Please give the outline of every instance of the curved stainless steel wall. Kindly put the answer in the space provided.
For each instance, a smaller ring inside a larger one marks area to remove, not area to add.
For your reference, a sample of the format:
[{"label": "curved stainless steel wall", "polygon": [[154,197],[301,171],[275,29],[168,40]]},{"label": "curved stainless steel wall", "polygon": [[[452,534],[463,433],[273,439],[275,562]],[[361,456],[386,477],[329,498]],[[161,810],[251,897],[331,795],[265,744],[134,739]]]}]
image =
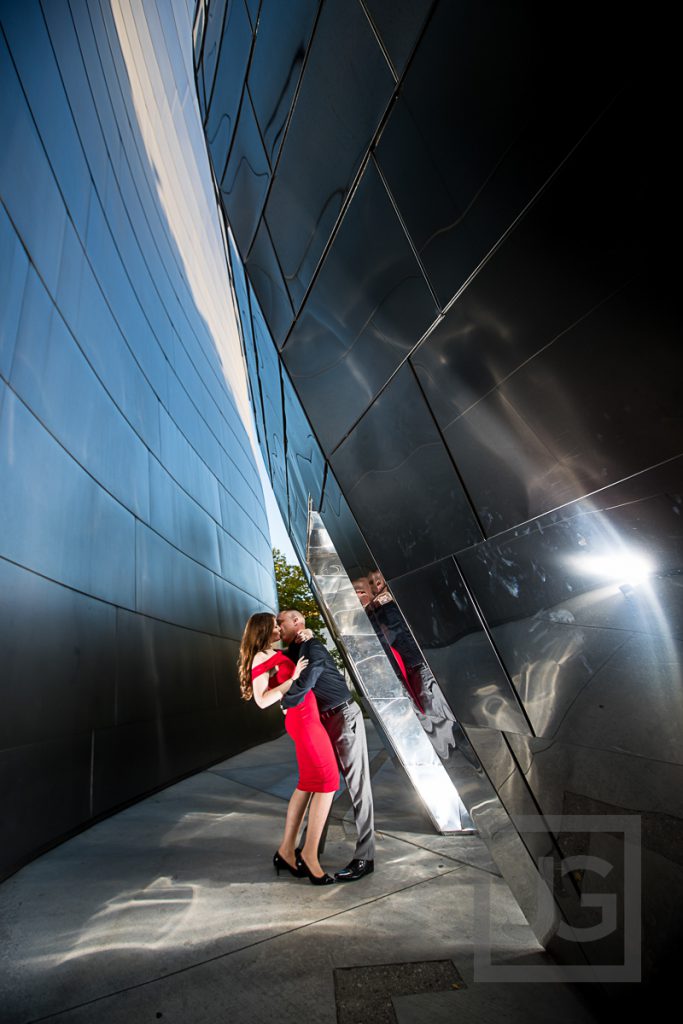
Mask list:
[{"label": "curved stainless steel wall", "polygon": [[0,631],[2,702],[0,757],[4,818],[0,873],[6,873],[87,820],[279,730],[280,723],[243,709],[238,699],[235,660],[242,625],[252,610],[276,606],[269,535],[258,471],[244,421],[249,415],[244,366],[231,304],[224,249],[192,78],[191,15],[184,3],[33,2],[0,5]]},{"label": "curved stainless steel wall", "polygon": [[[637,813],[643,823],[644,969],[660,966],[677,936],[683,875],[680,866],[683,750],[680,607],[683,484],[682,357],[674,332],[673,284],[664,249],[680,187],[674,177],[672,82],[642,19],[627,20],[623,7],[576,5],[558,32],[551,7],[532,3],[431,2],[214,0],[198,5],[195,28],[198,92],[220,198],[235,239],[234,270],[259,431],[281,509],[303,554],[306,500],[310,494],[348,568],[378,564],[509,814]],[[616,835],[525,835],[528,848],[622,856]],[[569,920],[580,921],[581,882],[573,877],[558,898]],[[608,941],[585,944],[582,957],[607,963],[619,932]]]}]

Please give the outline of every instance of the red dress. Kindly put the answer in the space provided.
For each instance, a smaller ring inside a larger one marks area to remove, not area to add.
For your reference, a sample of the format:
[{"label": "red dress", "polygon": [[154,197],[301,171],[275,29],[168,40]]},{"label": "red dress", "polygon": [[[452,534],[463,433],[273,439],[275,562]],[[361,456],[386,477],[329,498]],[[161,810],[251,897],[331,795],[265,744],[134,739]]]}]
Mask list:
[{"label": "red dress", "polygon": [[[297,789],[306,792],[335,792],[339,787],[339,771],[334,751],[329,737],[321,722],[317,702],[313,693],[310,689],[300,704],[287,710],[285,717],[286,730],[294,742],[299,774]],[[268,690],[290,679],[295,669],[294,663],[283,653],[277,652],[252,670],[252,680],[262,673],[277,667],[275,675],[269,680]]]}]

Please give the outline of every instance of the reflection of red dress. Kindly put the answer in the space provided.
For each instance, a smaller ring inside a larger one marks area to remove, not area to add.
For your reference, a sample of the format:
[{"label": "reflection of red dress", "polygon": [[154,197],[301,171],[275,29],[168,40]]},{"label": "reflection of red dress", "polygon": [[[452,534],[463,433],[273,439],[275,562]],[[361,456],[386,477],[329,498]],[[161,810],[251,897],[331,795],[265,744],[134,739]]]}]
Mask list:
[{"label": "reflection of red dress", "polygon": [[416,684],[415,674],[419,675],[419,669],[414,668],[407,669],[400,653],[394,647],[390,647],[391,653],[395,660],[399,668],[406,688],[420,712],[424,713],[424,708],[420,699],[420,686]]},{"label": "reflection of red dress", "polygon": [[[300,704],[287,710],[285,717],[286,730],[294,742],[299,772],[298,789],[305,792],[335,792],[339,786],[339,772],[335,755],[330,739],[320,720],[318,706],[313,692],[309,690]],[[264,672],[277,667],[277,672],[269,681],[268,690],[290,679],[295,669],[294,663],[283,653],[277,652],[252,670],[252,680]]]}]

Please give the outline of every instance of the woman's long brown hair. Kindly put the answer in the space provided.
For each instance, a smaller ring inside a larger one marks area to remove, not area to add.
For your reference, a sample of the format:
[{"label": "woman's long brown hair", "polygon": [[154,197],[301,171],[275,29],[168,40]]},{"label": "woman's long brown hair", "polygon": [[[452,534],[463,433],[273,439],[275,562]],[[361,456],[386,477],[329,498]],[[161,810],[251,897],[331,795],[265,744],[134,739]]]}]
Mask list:
[{"label": "woman's long brown hair", "polygon": [[242,700],[249,700],[253,695],[253,690],[251,676],[251,670],[253,659],[256,653],[266,650],[270,644],[270,640],[274,627],[275,617],[272,613],[263,612],[255,614],[250,617],[245,627],[241,642],[238,663],[238,675]]}]

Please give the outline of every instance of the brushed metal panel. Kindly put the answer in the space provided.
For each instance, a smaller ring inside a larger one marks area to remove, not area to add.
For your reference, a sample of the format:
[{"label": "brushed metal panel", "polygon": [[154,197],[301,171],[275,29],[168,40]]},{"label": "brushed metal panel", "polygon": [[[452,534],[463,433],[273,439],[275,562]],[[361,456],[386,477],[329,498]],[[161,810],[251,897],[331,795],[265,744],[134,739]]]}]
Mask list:
[{"label": "brushed metal panel", "polygon": [[47,742],[78,734],[88,734],[91,728],[113,725],[115,715],[116,609],[107,602],[92,599],[0,558],[0,649],[2,653],[2,695],[3,713],[0,723],[0,749]]},{"label": "brushed metal panel", "polygon": [[11,378],[11,386],[48,430],[97,481],[137,517],[149,522],[150,512],[148,450],[118,410],[87,363],[50,299],[37,278],[32,276],[26,299],[26,316],[22,316],[18,332]]},{"label": "brushed metal panel", "polygon": [[9,379],[10,370],[29,269],[28,259],[12,226],[3,207],[0,205],[0,376]]},{"label": "brushed metal panel", "polygon": [[127,607],[135,607],[135,518],[91,479],[45,430],[10,390],[6,395],[0,420],[0,489],[4,495],[0,507],[0,554],[45,575],[82,591]]},{"label": "brushed metal panel", "polygon": [[139,721],[162,720],[168,716],[189,714],[216,707],[213,648],[213,638],[206,634],[186,629],[142,615],[118,609],[116,613],[117,645],[116,670],[116,725]]},{"label": "brushed metal panel", "polygon": [[195,629],[211,633],[219,633],[218,612],[214,574],[172,546],[138,520],[136,524],[136,580],[135,608],[142,613]]}]

